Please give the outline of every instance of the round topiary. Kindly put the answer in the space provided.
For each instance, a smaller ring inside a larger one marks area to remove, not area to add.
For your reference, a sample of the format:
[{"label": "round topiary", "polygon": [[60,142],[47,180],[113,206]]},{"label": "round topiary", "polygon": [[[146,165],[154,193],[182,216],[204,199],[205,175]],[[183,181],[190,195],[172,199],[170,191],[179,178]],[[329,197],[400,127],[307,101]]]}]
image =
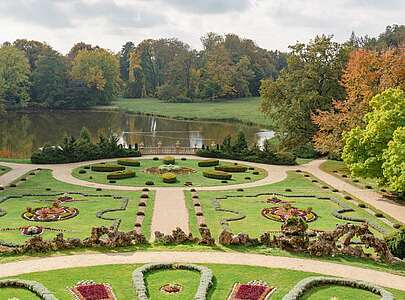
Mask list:
[{"label": "round topiary", "polygon": [[175,158],[171,156],[167,156],[162,159],[164,164],[169,165],[174,165],[175,163]]},{"label": "round topiary", "polygon": [[13,183],[8,186],[10,187],[16,187],[16,184]]},{"label": "round topiary", "polygon": [[88,172],[87,171],[82,169],[81,170],[80,169],[78,173],[80,174],[84,174]]},{"label": "round topiary", "polygon": [[379,212],[375,213],[375,216],[378,218],[384,218],[384,215],[381,213],[377,213]]},{"label": "round topiary", "polygon": [[35,175],[37,174],[35,172],[32,172],[28,174],[32,176]]},{"label": "round topiary", "polygon": [[143,188],[142,191],[144,192],[148,192],[150,190],[147,188]]},{"label": "round topiary", "polygon": [[317,183],[319,181],[315,179],[312,180],[313,183]]},{"label": "round topiary", "polygon": [[154,185],[154,182],[152,181],[147,181],[146,180],[145,185],[151,186]]},{"label": "round topiary", "polygon": [[245,190],[242,188],[238,188],[237,191],[239,192],[243,192]]},{"label": "round topiary", "polygon": [[196,216],[203,216],[203,213],[202,212],[198,212],[197,211]]},{"label": "round topiary", "polygon": [[196,192],[196,190],[197,189],[194,188],[190,189],[190,192]]},{"label": "round topiary", "polygon": [[142,193],[144,194],[141,194],[140,198],[147,199],[145,198],[149,198],[149,195],[146,193]]},{"label": "round topiary", "polygon": [[145,213],[141,211],[138,211],[137,214],[137,216],[145,216]]},{"label": "round topiary", "polygon": [[197,195],[193,195],[192,198],[194,199],[198,199],[200,197]]},{"label": "round topiary", "polygon": [[310,175],[306,174],[304,174],[304,177],[310,177]]},{"label": "round topiary", "polygon": [[247,180],[251,180],[251,177],[246,177],[243,179]]},{"label": "round topiary", "polygon": [[140,202],[138,206],[145,207],[146,205],[146,203],[144,202]]},{"label": "round topiary", "polygon": [[134,226],[139,228],[140,226],[141,228],[141,224],[139,223],[135,223],[135,225]]},{"label": "round topiary", "polygon": [[257,175],[261,174],[257,171],[252,172],[253,175]]},{"label": "round topiary", "polygon": [[4,187],[2,186],[0,186],[0,190],[4,190]]},{"label": "round topiary", "polygon": [[96,188],[96,191],[102,191],[102,188]]},{"label": "round topiary", "polygon": [[384,188],[380,189],[381,192],[385,193],[386,191],[386,189],[382,189]]},{"label": "round topiary", "polygon": [[345,174],[342,175],[343,178],[347,178],[348,176]]},{"label": "round topiary", "polygon": [[89,176],[89,179],[93,179],[93,176]]},{"label": "round topiary", "polygon": [[393,228],[398,229],[402,226],[401,225],[397,223],[395,224],[393,224]]},{"label": "round topiary", "polygon": [[329,189],[329,187],[327,186],[322,186],[323,189]]},{"label": "round topiary", "polygon": [[333,170],[333,173],[338,173],[338,171],[337,170]]},{"label": "round topiary", "polygon": [[287,189],[286,187],[285,192],[292,192],[292,189],[288,188]]},{"label": "round topiary", "polygon": [[339,190],[337,189],[333,189],[332,192],[339,192]]},{"label": "round topiary", "polygon": [[353,179],[352,181],[356,183],[360,182],[359,181],[358,179]]},{"label": "round topiary", "polygon": [[159,158],[157,157],[153,157],[154,162],[155,161],[159,160]]},{"label": "round topiary", "polygon": [[90,166],[84,166],[83,168],[88,170],[89,168],[90,170]]},{"label": "round topiary", "polygon": [[51,188],[46,188],[46,191],[51,191]]},{"label": "round topiary", "polygon": [[222,179],[221,183],[225,184],[229,182],[225,180],[223,180]]},{"label": "round topiary", "polygon": [[140,161],[132,159],[119,159],[117,162],[118,165],[129,166],[135,167],[139,167],[141,165]]},{"label": "round topiary", "polygon": [[28,179],[24,178],[19,179],[22,181],[26,181]]},{"label": "round topiary", "polygon": [[367,207],[364,203],[360,203],[357,205],[361,208],[367,208]]},{"label": "round topiary", "polygon": [[112,184],[116,183],[116,181],[114,180],[109,180],[109,183]]},{"label": "round topiary", "polygon": [[208,226],[204,223],[202,223],[198,226],[205,228]]},{"label": "round topiary", "polygon": [[302,170],[297,169],[296,172],[298,173],[302,172]]},{"label": "round topiary", "polygon": [[372,186],[368,185],[366,185],[365,188],[368,189],[372,189]]},{"label": "round topiary", "polygon": [[343,197],[347,200],[351,200],[353,198],[351,196],[347,195],[346,195]]},{"label": "round topiary", "polygon": [[181,158],[182,161],[186,161],[188,159],[184,157]]},{"label": "round topiary", "polygon": [[199,203],[195,203],[194,206],[196,207],[200,207],[202,205]]},{"label": "round topiary", "polygon": [[177,177],[175,173],[168,172],[163,174],[162,173],[161,178],[162,178],[164,183],[175,183],[177,181]]}]

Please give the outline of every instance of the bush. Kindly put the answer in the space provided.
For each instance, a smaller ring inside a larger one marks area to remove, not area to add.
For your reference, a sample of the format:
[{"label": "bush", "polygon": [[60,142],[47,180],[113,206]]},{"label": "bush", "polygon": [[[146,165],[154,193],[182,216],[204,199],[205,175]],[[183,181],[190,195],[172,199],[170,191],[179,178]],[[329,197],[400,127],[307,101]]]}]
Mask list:
[{"label": "bush", "polygon": [[139,167],[140,165],[140,161],[132,159],[119,159],[117,162],[117,164],[125,166],[130,166]]},{"label": "bush", "polygon": [[358,207],[363,208],[367,208],[367,207],[364,203],[360,203],[359,202]]},{"label": "bush", "polygon": [[152,181],[147,181],[146,180],[145,185],[152,186],[154,185],[154,182]]},{"label": "bush", "polygon": [[251,177],[248,177],[248,176],[243,179],[247,180],[251,180]]},{"label": "bush", "polygon": [[177,180],[176,174],[168,172],[169,173],[165,173],[161,175],[162,178],[164,183],[175,183]]},{"label": "bush", "polygon": [[118,171],[111,173],[107,175],[107,179],[120,179],[131,178],[136,176],[136,173],[133,171],[129,170],[125,170],[123,171]]},{"label": "bush", "polygon": [[292,192],[292,189],[288,188],[287,189],[286,187],[285,192]]},{"label": "bush", "polygon": [[188,159],[184,157],[181,158],[182,161],[186,161]]},{"label": "bush", "polygon": [[219,164],[219,160],[215,159],[207,159],[209,160],[200,161],[198,162],[198,166],[201,167],[209,167],[218,166]]},{"label": "bush", "polygon": [[84,166],[83,168],[87,170],[90,169],[90,166]]},{"label": "bush", "polygon": [[86,174],[87,173],[86,170],[81,169],[81,171],[80,169],[78,173],[81,174]]},{"label": "bush", "polygon": [[91,170],[97,172],[111,172],[122,171],[126,169],[125,166],[122,166],[114,164],[104,164],[100,163],[102,164],[96,164],[91,166]]},{"label": "bush", "polygon": [[405,226],[401,226],[398,231],[393,233],[387,237],[386,236],[386,241],[389,248],[392,254],[397,257],[401,259],[405,259]]},{"label": "bush", "polygon": [[148,192],[150,190],[147,188],[143,188],[142,191],[144,192]]},{"label": "bush", "polygon": [[102,189],[100,188],[96,188],[96,191],[102,191]]},{"label": "bush", "polygon": [[384,218],[384,215],[381,213],[375,213],[375,216],[378,218]]},{"label": "bush", "polygon": [[149,198],[149,196],[146,191],[145,193],[141,194],[140,198],[145,199]]},{"label": "bush", "polygon": [[402,226],[401,225],[397,223],[395,224],[393,224],[393,228],[398,229]]},{"label": "bush", "polygon": [[146,203],[144,202],[140,202],[138,205],[138,206],[145,207],[146,205]]},{"label": "bush", "polygon": [[111,184],[115,184],[117,182],[114,180],[109,180],[110,185]]},{"label": "bush", "polygon": [[239,192],[243,192],[245,190],[242,188],[238,188],[237,191]]},{"label": "bush", "polygon": [[175,158],[170,156],[167,156],[162,159],[164,164],[169,165],[174,165],[175,163]]},{"label": "bush", "polygon": [[366,185],[365,188],[368,189],[372,189],[372,186],[368,185]]},{"label": "bush", "polygon": [[224,180],[223,180],[220,182],[225,184],[229,182],[225,180]]},{"label": "bush", "polygon": [[234,173],[242,173],[247,171],[247,167],[242,165],[224,165],[220,166],[216,166],[215,169],[215,170],[220,171]]},{"label": "bush", "polygon": [[214,170],[210,170],[208,171],[204,171],[203,174],[204,177],[209,178],[223,180],[229,180],[232,178],[232,174],[227,173],[223,171]]},{"label": "bush", "polygon": [[153,157],[154,162],[155,161],[159,160],[159,158],[157,157]]},{"label": "bush", "polygon": [[353,198],[351,196],[347,195],[343,197],[347,200],[351,200]]},{"label": "bush", "polygon": [[252,172],[253,175],[257,175],[261,174],[257,171]]}]

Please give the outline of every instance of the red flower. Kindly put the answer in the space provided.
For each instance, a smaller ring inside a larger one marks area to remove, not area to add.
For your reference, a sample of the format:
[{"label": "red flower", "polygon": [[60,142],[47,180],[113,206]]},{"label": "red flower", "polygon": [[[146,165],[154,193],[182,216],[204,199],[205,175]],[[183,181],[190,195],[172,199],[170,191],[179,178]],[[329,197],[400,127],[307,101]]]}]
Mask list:
[{"label": "red flower", "polygon": [[92,284],[90,285],[82,285],[77,287],[77,289],[85,300],[97,300],[110,299],[109,296],[108,290],[106,288],[103,284]]}]

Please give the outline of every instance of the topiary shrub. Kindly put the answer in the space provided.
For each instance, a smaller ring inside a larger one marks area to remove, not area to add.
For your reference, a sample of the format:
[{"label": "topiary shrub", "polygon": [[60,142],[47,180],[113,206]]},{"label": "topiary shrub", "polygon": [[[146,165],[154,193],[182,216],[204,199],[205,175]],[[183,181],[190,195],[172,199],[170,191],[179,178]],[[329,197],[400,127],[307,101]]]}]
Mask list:
[{"label": "topiary shrub", "polygon": [[360,182],[359,181],[358,179],[353,179],[352,181],[356,183]]},{"label": "topiary shrub", "polygon": [[190,192],[196,192],[196,190],[197,189],[194,188],[190,189]]},{"label": "topiary shrub", "polygon": [[[220,166],[217,166],[216,165],[215,170],[220,171],[234,173],[242,173],[247,171],[247,167],[242,165],[224,165]],[[253,174],[255,173],[254,171]]]},{"label": "topiary shrub", "polygon": [[92,180],[93,178],[93,176],[89,176],[89,179]]},{"label": "topiary shrub", "polygon": [[225,184],[229,182],[225,180],[223,180],[222,179],[221,183]]},{"label": "topiary shrub", "polygon": [[347,178],[348,176],[345,174],[342,175],[343,178]]},{"label": "topiary shrub", "polygon": [[332,189],[332,192],[339,192],[339,190],[337,189]]},{"label": "topiary shrub", "polygon": [[292,189],[288,188],[286,188],[285,191],[288,192],[292,192]]},{"label": "topiary shrub", "polygon": [[157,157],[153,157],[154,162],[155,161],[159,160],[159,158]]},{"label": "topiary shrub", "polygon": [[163,174],[162,173],[161,178],[162,178],[164,183],[175,183],[177,181],[177,177],[175,173],[168,172]]},{"label": "topiary shrub", "polygon": [[16,187],[16,184],[13,183],[8,186],[10,187]]},{"label": "topiary shrub", "polygon": [[96,188],[96,191],[102,191],[102,189],[100,188]]},{"label": "topiary shrub", "polygon": [[296,172],[298,173],[302,172],[302,170],[297,169]]},{"label": "topiary shrub", "polygon": [[91,166],[91,170],[97,172],[111,172],[122,171],[126,169],[125,166],[122,166],[114,164],[110,164],[100,163],[101,164],[96,164]]},{"label": "topiary shrub", "polygon": [[401,226],[398,230],[385,238],[385,239],[390,250],[393,255],[401,259],[405,259],[405,226]]},{"label": "topiary shrub", "polygon": [[138,205],[138,206],[145,207],[146,205],[146,203],[144,202],[140,202]]},{"label": "topiary shrub", "polygon": [[343,197],[347,200],[351,200],[352,198],[353,197],[347,195]]},{"label": "topiary shrub", "polygon": [[315,179],[312,180],[313,183],[317,183],[319,181]]},{"label": "topiary shrub", "polygon": [[88,172],[86,170],[82,169],[81,170],[80,169],[78,173],[81,174],[85,174]]},{"label": "topiary shrub", "polygon": [[145,216],[145,213],[140,211],[138,211],[136,215],[139,216]]},{"label": "topiary shrub", "polygon": [[215,159],[207,159],[209,160],[200,161],[198,162],[198,166],[201,167],[209,167],[218,166],[219,164],[219,160]]},{"label": "topiary shrub", "polygon": [[181,158],[182,161],[186,161],[188,159],[184,157]]},{"label": "topiary shrub", "polygon": [[310,175],[306,174],[304,174],[304,177],[310,177]]},{"label": "topiary shrub", "polygon": [[150,190],[147,188],[143,188],[142,191],[144,192],[148,192]]},{"label": "topiary shrub", "polygon": [[386,189],[382,189],[384,188],[380,189],[381,192],[385,193],[386,191]]},{"label": "topiary shrub", "polygon": [[257,171],[252,172],[253,175],[257,175],[261,174]]},{"label": "topiary shrub", "polygon": [[35,175],[37,174],[35,172],[32,172],[28,174],[32,176]]},{"label": "topiary shrub", "polygon": [[203,213],[202,212],[198,212],[197,211],[196,216],[203,216]]},{"label": "topiary shrub", "polygon": [[221,180],[229,180],[232,178],[232,174],[227,173],[227,172],[215,170],[211,170],[207,171],[204,171],[203,174],[204,177],[209,178]]},{"label": "topiary shrub", "polygon": [[152,186],[154,185],[154,182],[152,181],[147,181],[146,180],[145,185]]},{"label": "topiary shrub", "polygon": [[365,188],[368,189],[372,189],[372,186],[368,185],[366,185]]},{"label": "topiary shrub", "polygon": [[143,199],[149,198],[149,195],[147,193],[144,193],[139,197]]},{"label": "topiary shrub", "polygon": [[359,202],[358,207],[363,208],[367,208],[367,207],[364,203],[360,203]]},{"label": "topiary shrub", "polygon": [[117,162],[117,164],[125,166],[129,166],[138,167],[141,165],[140,161],[132,159],[119,159]]},{"label": "topiary shrub", "polygon": [[395,224],[393,224],[393,228],[398,229],[402,226],[401,225],[397,223]]},{"label": "topiary shrub", "polygon": [[174,165],[175,163],[175,158],[171,156],[167,156],[162,159],[164,164],[169,165]]},{"label": "topiary shrub", "polygon": [[107,175],[107,179],[122,179],[131,178],[136,176],[136,173],[133,171],[129,170],[125,170],[123,171],[118,171],[111,173]]},{"label": "topiary shrub", "polygon": [[251,180],[251,177],[246,177],[243,179],[247,180]]},{"label": "topiary shrub", "polygon": [[26,181],[28,179],[24,178],[19,179],[22,181]]},{"label": "topiary shrub", "polygon": [[114,180],[109,180],[109,183],[112,184],[116,183],[116,181]]},{"label": "topiary shrub", "polygon": [[327,186],[322,186],[323,189],[329,189],[329,187]]},{"label": "topiary shrub", "polygon": [[90,166],[84,166],[83,168],[87,170],[90,169]]},{"label": "topiary shrub", "polygon": [[242,188],[238,188],[237,191],[239,192],[243,192],[245,190]]},{"label": "topiary shrub", "polygon": [[47,191],[51,191],[53,189],[49,188],[44,189]]},{"label": "topiary shrub", "polygon": [[375,216],[379,218],[384,218],[384,215],[381,213],[377,213],[379,212],[375,213]]}]

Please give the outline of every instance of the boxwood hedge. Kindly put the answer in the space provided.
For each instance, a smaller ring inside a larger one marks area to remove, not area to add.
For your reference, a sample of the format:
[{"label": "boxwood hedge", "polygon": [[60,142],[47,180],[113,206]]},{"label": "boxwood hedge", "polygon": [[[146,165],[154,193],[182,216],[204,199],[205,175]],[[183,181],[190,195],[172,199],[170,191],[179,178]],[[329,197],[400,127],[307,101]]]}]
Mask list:
[{"label": "boxwood hedge", "polygon": [[135,171],[129,170],[124,170],[122,171],[118,171],[111,173],[107,175],[107,179],[122,179],[135,177],[136,175]]},{"label": "boxwood hedge", "polygon": [[140,161],[132,159],[119,159],[117,162],[117,164],[125,166],[130,166],[139,167],[141,163],[140,162]]},{"label": "boxwood hedge", "polygon": [[169,172],[162,174],[161,176],[163,180],[164,183],[175,183],[177,180],[176,174]]},{"label": "boxwood hedge", "polygon": [[203,176],[209,178],[223,180],[229,180],[232,178],[232,174],[223,171],[213,170],[203,171]]},{"label": "boxwood hedge", "polygon": [[96,164],[91,166],[91,170],[97,172],[111,172],[122,171],[126,169],[125,166],[123,166],[115,164]]},{"label": "boxwood hedge", "polygon": [[215,159],[207,159],[209,160],[200,161],[198,162],[198,166],[201,167],[209,167],[218,166],[219,164],[219,160]]},{"label": "boxwood hedge", "polygon": [[215,170],[219,171],[228,172],[238,172],[242,173],[247,171],[247,167],[242,165],[221,165],[223,166],[219,166],[215,167]]}]

